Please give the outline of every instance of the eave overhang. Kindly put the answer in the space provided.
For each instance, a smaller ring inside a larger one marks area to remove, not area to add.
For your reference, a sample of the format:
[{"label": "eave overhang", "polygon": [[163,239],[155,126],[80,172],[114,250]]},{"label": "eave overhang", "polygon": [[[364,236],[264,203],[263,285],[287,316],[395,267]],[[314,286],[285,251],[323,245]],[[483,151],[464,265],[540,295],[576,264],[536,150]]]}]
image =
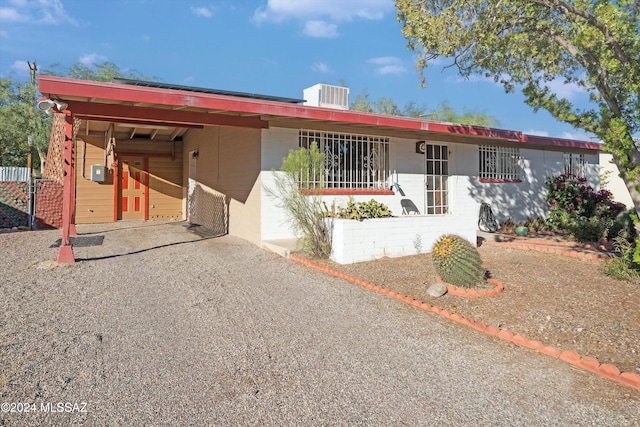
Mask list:
[{"label": "eave overhang", "polygon": [[139,121],[143,123],[167,123],[177,126],[228,126],[258,128],[284,125],[289,127],[312,128],[316,125],[331,128],[342,128],[367,133],[437,141],[479,144],[516,144],[541,148],[560,149],[567,148],[600,151],[601,144],[575,140],[528,135],[520,132],[501,129],[437,122],[426,120],[360,112],[348,110],[337,110],[273,101],[179,90],[90,81],[48,76],[39,76],[39,90],[45,96],[68,103],[69,109],[75,116],[89,120],[100,120]]}]

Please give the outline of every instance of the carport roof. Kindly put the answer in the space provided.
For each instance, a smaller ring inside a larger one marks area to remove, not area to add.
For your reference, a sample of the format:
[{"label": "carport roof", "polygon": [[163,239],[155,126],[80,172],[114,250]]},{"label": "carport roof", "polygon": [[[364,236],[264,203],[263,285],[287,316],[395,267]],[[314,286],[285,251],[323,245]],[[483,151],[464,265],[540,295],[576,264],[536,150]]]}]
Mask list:
[{"label": "carport roof", "polygon": [[162,83],[121,80],[109,83],[49,76],[39,76],[39,90],[44,96],[54,100],[64,101],[73,115],[84,120],[117,121],[134,123],[191,127],[214,126],[226,126],[260,128],[280,127],[321,129],[402,137],[411,139],[480,144],[521,144],[525,146],[544,146],[557,149],[567,148],[599,150],[601,145],[597,143],[524,134],[517,131],[465,125],[386,115],[299,105],[302,100],[166,84]]}]

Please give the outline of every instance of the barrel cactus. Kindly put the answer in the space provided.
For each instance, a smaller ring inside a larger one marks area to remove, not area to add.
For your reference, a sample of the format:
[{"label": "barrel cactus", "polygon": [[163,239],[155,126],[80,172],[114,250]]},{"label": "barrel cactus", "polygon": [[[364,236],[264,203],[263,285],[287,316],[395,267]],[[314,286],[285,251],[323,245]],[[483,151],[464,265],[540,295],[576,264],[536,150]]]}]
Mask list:
[{"label": "barrel cactus", "polygon": [[457,235],[449,234],[440,237],[434,246],[432,252],[432,258],[436,271],[443,281],[449,284],[460,287],[469,288],[474,286],[482,282],[484,278],[484,271],[478,250],[467,240]]}]

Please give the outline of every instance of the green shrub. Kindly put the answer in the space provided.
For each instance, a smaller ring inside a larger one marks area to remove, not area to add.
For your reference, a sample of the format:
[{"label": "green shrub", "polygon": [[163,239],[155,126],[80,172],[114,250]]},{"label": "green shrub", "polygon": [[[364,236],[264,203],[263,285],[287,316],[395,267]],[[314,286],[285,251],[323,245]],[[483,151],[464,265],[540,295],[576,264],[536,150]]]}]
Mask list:
[{"label": "green shrub", "polygon": [[433,247],[432,258],[436,271],[443,281],[452,285],[460,287],[469,288],[474,286],[482,282],[484,278],[484,271],[479,253],[476,247],[462,237],[452,234],[441,236]]},{"label": "green shrub", "polygon": [[310,149],[301,148],[297,150],[290,150],[288,156],[283,161],[281,173],[274,173],[274,187],[264,187],[266,193],[277,200],[277,206],[282,208],[288,213],[290,227],[302,244],[302,250],[314,257],[324,258],[329,257],[331,253],[333,222],[327,213],[327,209],[317,194],[305,194],[299,190],[308,187],[322,188],[321,173],[317,171],[324,165],[324,154],[319,151],[316,144],[312,144]]},{"label": "green shrub", "polygon": [[613,201],[611,192],[604,190],[595,192],[593,188],[587,185],[586,179],[569,174],[562,174],[555,177],[551,177],[546,180],[547,191],[547,200],[550,211],[548,223],[554,228],[566,231],[580,241],[596,241],[602,238],[610,238],[617,235],[617,230],[613,228],[616,218],[625,209],[624,205]]},{"label": "green shrub", "polygon": [[605,260],[603,268],[605,274],[619,280],[636,280],[640,279],[640,264],[637,259],[637,241],[634,249],[634,245],[621,235],[614,240],[614,246],[618,256],[613,257]]},{"label": "green shrub", "polygon": [[337,209],[333,215],[338,218],[352,219],[360,221],[369,218],[380,218],[392,216],[392,213],[387,206],[373,199],[367,202],[355,202],[350,197],[346,207]]}]

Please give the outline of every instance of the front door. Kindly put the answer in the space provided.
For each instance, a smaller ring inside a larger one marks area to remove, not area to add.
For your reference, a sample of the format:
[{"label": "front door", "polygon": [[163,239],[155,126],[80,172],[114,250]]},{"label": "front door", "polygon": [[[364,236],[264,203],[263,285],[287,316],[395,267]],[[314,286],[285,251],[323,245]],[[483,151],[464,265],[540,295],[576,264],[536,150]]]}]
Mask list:
[{"label": "front door", "polygon": [[448,147],[444,145],[429,144],[425,144],[425,212],[428,214],[448,214]]},{"label": "front door", "polygon": [[145,162],[143,158],[131,157],[126,157],[120,159],[120,201],[120,219],[125,220],[141,220],[145,219],[146,205],[145,193],[146,189],[145,176],[146,178]]}]

